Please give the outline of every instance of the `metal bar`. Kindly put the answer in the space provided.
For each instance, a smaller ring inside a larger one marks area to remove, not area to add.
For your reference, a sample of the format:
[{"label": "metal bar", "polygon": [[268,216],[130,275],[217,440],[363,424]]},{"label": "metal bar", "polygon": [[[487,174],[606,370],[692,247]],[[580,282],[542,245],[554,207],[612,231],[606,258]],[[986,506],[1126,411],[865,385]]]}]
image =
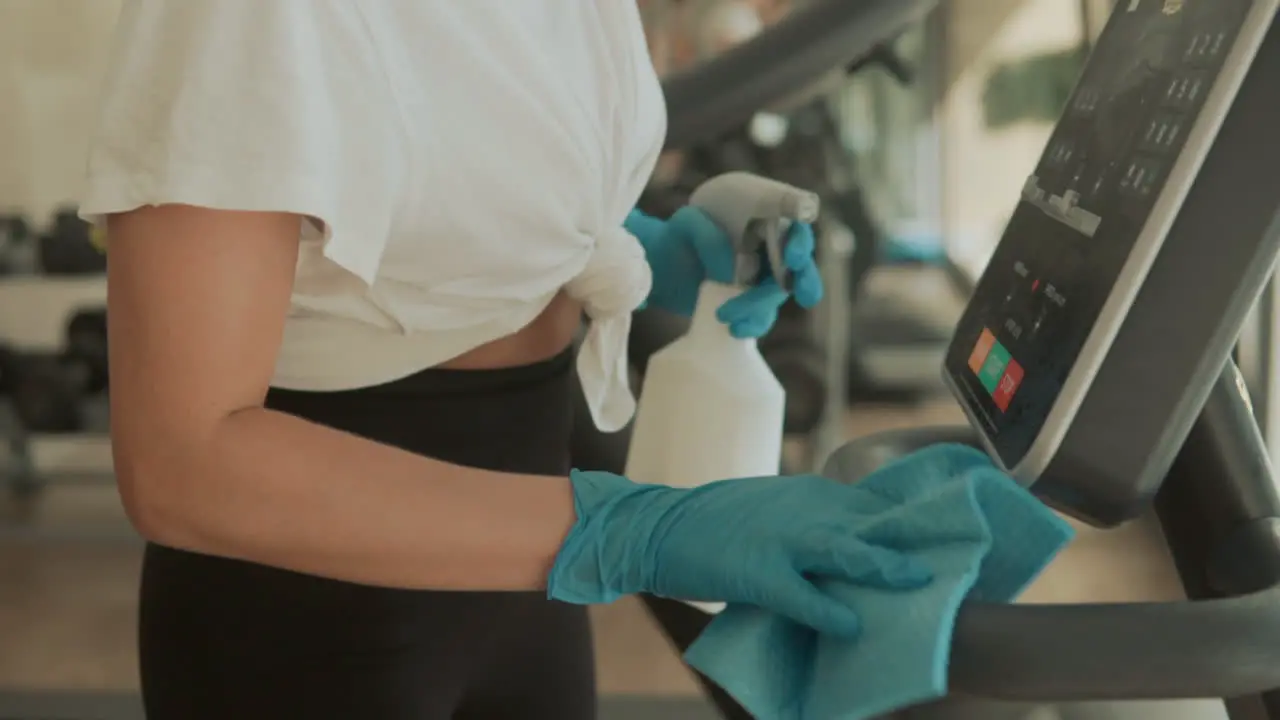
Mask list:
[{"label": "metal bar", "polygon": [[[1280,524],[1280,498],[1274,482],[1269,450],[1257,422],[1243,377],[1233,363],[1228,361],[1175,462],[1156,501],[1157,512],[1186,593],[1191,600],[1205,600],[1243,594],[1280,583],[1280,543],[1273,532]],[[1227,709],[1232,720],[1280,720],[1280,693],[1273,691],[1229,699]],[[1258,348],[1266,358],[1270,337]],[[1272,300],[1268,291],[1259,304],[1265,306]],[[1261,528],[1262,532],[1250,532],[1250,528]]]},{"label": "metal bar", "polygon": [[1260,426],[1268,448],[1271,461],[1275,466],[1280,460],[1280,380],[1280,333],[1276,332],[1275,323],[1280,320],[1280,284],[1274,271],[1258,305],[1256,339],[1258,354],[1258,376],[1256,382],[1258,390],[1253,399],[1260,407],[1256,409]]},{"label": "metal bar", "polygon": [[819,257],[820,268],[826,285],[825,300],[819,313],[826,361],[825,373],[826,397],[822,417],[811,441],[811,459],[813,472],[820,472],[828,457],[847,440],[845,417],[847,408],[850,344],[849,332],[851,295],[850,280],[852,258],[857,240],[849,229],[841,223],[828,220],[820,228],[820,236],[823,243]]},{"label": "metal bar", "polygon": [[963,695],[1000,699],[1064,702],[1088,700],[1186,699],[1255,694],[1280,682],[1280,589],[1241,598],[1197,602],[1072,605],[968,605],[959,615],[950,662],[950,687]]},{"label": "metal bar", "polygon": [[[1265,586],[1280,575],[1280,523],[1265,516],[1276,497],[1264,492],[1238,492],[1235,501],[1221,503],[1227,512],[1248,520],[1241,526],[1213,531],[1230,542],[1208,547],[1198,553],[1183,553],[1181,567],[1189,578],[1201,578],[1200,593],[1211,597],[1210,557],[1255,560],[1236,567],[1221,559],[1213,578],[1216,584],[1243,595],[1189,602],[1068,605],[1004,605],[967,603],[958,616],[949,666],[951,691],[962,696],[1021,701],[1068,702],[1099,700],[1182,699],[1250,695],[1280,685],[1280,586],[1249,593],[1248,588]],[[970,426],[912,429],[869,436],[851,442],[831,459],[826,476],[853,482],[885,462],[938,442],[976,443],[976,434]],[[1220,461],[1224,454],[1253,441],[1234,430],[1242,414],[1229,395],[1221,392],[1205,422],[1198,424],[1181,467],[1189,469]],[[1245,461],[1208,478],[1232,474],[1247,478],[1259,465]],[[1173,503],[1197,522],[1195,501]],[[1168,533],[1183,536],[1187,528],[1170,523]],[[1176,486],[1165,502],[1180,492]],[[1183,493],[1192,482],[1182,481]]]},{"label": "metal bar", "polygon": [[938,4],[938,0],[825,0],[800,7],[767,31],[694,68],[671,76],[662,84],[668,107],[667,148],[682,148],[714,137],[748,121],[754,113],[792,96],[834,69],[843,67],[918,20]]}]

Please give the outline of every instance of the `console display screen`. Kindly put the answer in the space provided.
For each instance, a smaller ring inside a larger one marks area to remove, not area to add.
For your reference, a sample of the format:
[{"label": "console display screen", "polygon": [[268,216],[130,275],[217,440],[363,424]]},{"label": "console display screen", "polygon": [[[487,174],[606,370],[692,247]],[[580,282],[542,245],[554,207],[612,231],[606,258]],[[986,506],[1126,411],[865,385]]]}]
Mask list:
[{"label": "console display screen", "polygon": [[946,372],[1008,468],[1019,463],[1039,433],[1159,195],[1250,8],[1250,0],[1120,0],[1031,178],[958,326],[946,360]]}]

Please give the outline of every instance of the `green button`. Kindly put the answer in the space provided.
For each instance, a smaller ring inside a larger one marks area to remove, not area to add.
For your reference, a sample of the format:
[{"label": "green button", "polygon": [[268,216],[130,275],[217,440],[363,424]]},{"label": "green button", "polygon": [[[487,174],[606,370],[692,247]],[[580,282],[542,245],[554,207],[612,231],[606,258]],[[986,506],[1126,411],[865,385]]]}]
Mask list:
[{"label": "green button", "polygon": [[1010,354],[999,342],[995,342],[979,374],[979,378],[982,384],[989,392],[994,393],[998,386],[1010,359]]}]

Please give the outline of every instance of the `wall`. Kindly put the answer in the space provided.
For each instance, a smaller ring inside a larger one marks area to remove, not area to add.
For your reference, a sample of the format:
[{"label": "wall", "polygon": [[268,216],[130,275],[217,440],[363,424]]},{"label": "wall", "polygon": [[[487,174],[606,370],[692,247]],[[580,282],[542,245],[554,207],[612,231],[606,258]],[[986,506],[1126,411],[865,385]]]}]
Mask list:
[{"label": "wall", "polygon": [[91,126],[95,92],[119,0],[0,0],[0,210],[21,209],[42,223],[54,206],[74,200],[79,192],[88,132]]},{"label": "wall", "polygon": [[[73,201],[78,193],[88,129],[92,122],[95,90],[119,0],[0,0],[0,123],[0,209],[20,208],[42,219],[57,204]],[[983,127],[981,102],[985,78],[995,64],[1010,57],[1075,44],[1081,33],[1078,0],[952,0],[948,61],[956,76],[939,118],[944,138],[945,230],[955,243],[951,250],[963,264],[980,268],[990,251],[1026,175],[1041,150],[1050,127],[1045,124],[1024,124],[993,133]]]}]

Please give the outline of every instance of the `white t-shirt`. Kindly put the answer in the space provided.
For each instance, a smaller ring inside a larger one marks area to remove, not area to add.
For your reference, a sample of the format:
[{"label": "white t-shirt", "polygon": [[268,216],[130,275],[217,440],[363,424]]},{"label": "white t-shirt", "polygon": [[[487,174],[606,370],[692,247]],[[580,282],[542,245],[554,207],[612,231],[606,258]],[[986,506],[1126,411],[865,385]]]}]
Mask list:
[{"label": "white t-shirt", "polygon": [[585,304],[591,323],[577,364],[597,425],[608,431],[623,426],[635,408],[627,383],[626,346],[632,312],[648,294],[651,280],[641,246],[621,226],[653,170],[665,133],[665,106],[633,0],[125,0],[90,155],[81,213],[92,220],[145,205],[179,203],[222,209],[289,211],[316,218],[322,226],[304,228],[292,302],[273,385],[293,389],[336,390],[369,386],[404,377],[518,330],[536,318],[562,287]]}]

